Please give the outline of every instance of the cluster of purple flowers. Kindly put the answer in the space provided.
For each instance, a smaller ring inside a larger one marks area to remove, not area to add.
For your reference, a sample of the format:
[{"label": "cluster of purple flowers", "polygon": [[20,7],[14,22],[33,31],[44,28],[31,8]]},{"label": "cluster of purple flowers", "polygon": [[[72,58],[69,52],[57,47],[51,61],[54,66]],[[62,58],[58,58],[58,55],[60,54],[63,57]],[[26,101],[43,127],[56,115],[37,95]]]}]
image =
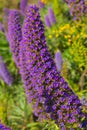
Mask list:
[{"label": "cluster of purple flowers", "polygon": [[45,15],[45,24],[50,28],[54,23],[55,25],[56,21],[55,15],[52,9],[53,8],[48,8],[48,13],[49,14]]},{"label": "cluster of purple flowers", "polygon": [[80,20],[83,15],[84,17],[87,12],[87,5],[85,4],[85,0],[65,0],[65,2],[67,2],[69,7],[71,16],[73,16],[73,19],[76,20]]},{"label": "cluster of purple flowers", "polygon": [[[67,124],[72,126],[77,123],[79,129],[80,128],[82,127],[81,120],[81,119],[86,117],[82,111],[82,104],[81,104],[79,99],[68,85],[67,83],[57,70],[57,68],[48,50],[48,48],[46,44],[46,39],[44,33],[44,27],[42,21],[41,21],[38,7],[35,6],[37,5],[32,5],[27,8],[26,12],[23,26],[22,31],[22,37],[21,34],[21,30],[19,18],[16,11],[10,11],[9,18],[9,24],[8,30],[11,43],[12,52],[15,57],[15,59],[19,59],[14,61],[18,62],[21,66],[19,67],[23,82],[24,82],[24,86],[28,101],[30,103],[32,102],[33,106],[33,110],[36,116],[41,120],[46,119],[50,119],[55,120],[55,122],[59,124],[62,130],[64,130],[67,128]],[[51,14],[50,17],[52,16]]]},{"label": "cluster of purple flowers", "polygon": [[10,10],[9,14],[8,23],[8,37],[11,51],[13,55],[13,58],[18,68],[19,66],[19,62],[20,58],[19,57],[19,52],[20,48],[19,45],[20,47],[20,42],[22,39],[22,34],[20,20],[20,16],[18,11],[16,10]]},{"label": "cluster of purple flowers", "polygon": [[23,27],[23,38],[21,44],[21,48],[22,48],[20,52],[21,62],[21,75],[23,75],[24,82],[25,84],[25,88],[28,100],[30,103],[32,100],[33,106],[33,108],[35,113],[40,119],[44,117],[43,116],[47,115],[48,116],[44,118],[46,118],[50,116],[50,118],[60,125],[62,129],[65,128],[67,128],[67,124],[71,124],[72,125],[76,123],[78,124],[77,128],[81,128],[81,120],[84,116],[84,114],[82,113],[80,100],[78,98],[65,81],[63,77],[61,77],[59,72],[58,72],[55,64],[49,52],[46,44],[46,40],[44,34],[44,27],[42,21],[41,22],[39,11],[37,7],[35,6],[29,6],[29,8],[27,9]]},{"label": "cluster of purple flowers", "polygon": [[3,82],[7,83],[10,87],[13,82],[13,78],[7,68],[6,65],[3,60],[1,56],[0,57],[0,77],[5,81]]},{"label": "cluster of purple flowers", "polygon": [[0,122],[0,130],[12,130],[8,127],[7,127]]},{"label": "cluster of purple flowers", "polygon": [[[24,85],[26,93],[28,100],[29,104],[31,101],[33,105],[33,110],[35,115],[39,117],[39,119],[46,118],[46,116],[48,116],[45,112],[44,108],[43,104],[44,105],[43,101],[44,101],[43,97],[40,96],[43,88],[44,87],[43,85],[40,89],[39,87],[39,93],[37,89],[38,89],[39,82],[39,80],[41,85],[41,79],[42,81],[43,83],[44,78],[44,76],[42,80],[40,77],[40,74],[39,76],[40,70],[37,76],[33,76],[36,74],[32,72],[35,70],[39,70],[36,68],[41,65],[40,64],[38,57],[39,58],[37,54],[35,54],[35,51],[37,51],[37,49],[40,49],[42,48],[42,45],[40,43],[41,42],[40,37],[44,35],[42,35],[43,33],[43,28],[44,28],[41,21],[40,20],[40,16],[38,12],[38,8],[35,6],[30,6],[27,10],[25,18],[22,33],[23,31],[23,38],[20,45],[21,45],[20,50],[20,72],[22,76],[23,82],[24,80]],[[33,63],[34,65],[36,61],[37,62],[38,60],[38,66],[37,65],[33,67]],[[39,30],[41,34],[39,36],[38,32]],[[42,37],[43,42],[44,41],[44,37]],[[39,48],[38,47],[38,41],[39,43]],[[36,19],[36,23],[35,21]],[[33,36],[33,40],[32,38]],[[36,41],[36,45],[35,42]],[[41,25],[43,26],[40,26]],[[36,40],[35,39],[36,37]],[[29,45],[30,44],[32,45]]]}]

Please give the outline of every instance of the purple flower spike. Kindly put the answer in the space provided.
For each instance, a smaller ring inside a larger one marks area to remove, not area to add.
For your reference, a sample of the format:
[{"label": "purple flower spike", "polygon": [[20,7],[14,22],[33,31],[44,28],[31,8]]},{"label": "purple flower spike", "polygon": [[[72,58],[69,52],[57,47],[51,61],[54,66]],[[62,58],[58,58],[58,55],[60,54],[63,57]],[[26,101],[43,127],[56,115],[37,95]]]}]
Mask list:
[{"label": "purple flower spike", "polygon": [[51,25],[48,15],[46,15],[45,18],[45,23],[50,29]]},{"label": "purple flower spike", "polygon": [[38,4],[40,8],[44,8],[45,6],[46,5],[42,2],[40,1],[42,0],[38,0]]},{"label": "purple flower spike", "polygon": [[20,0],[20,8],[23,14],[24,14],[28,3],[28,0]]},{"label": "purple flower spike", "polygon": [[[38,12],[38,8],[35,6],[31,6],[27,9],[26,13],[23,28],[23,38],[20,45],[20,71],[24,85],[25,90],[28,101],[30,103],[32,102],[33,111],[36,116],[38,116],[39,119],[41,119],[45,118],[45,120],[48,116],[49,115],[45,113],[44,105],[43,101],[44,101],[43,97],[39,96],[42,94],[44,87],[45,86],[41,86],[39,90],[39,93],[37,89],[38,89],[38,84],[36,84],[36,79],[39,84],[40,79],[39,77],[40,75],[35,76],[35,80],[31,72],[30,69],[35,62],[38,58],[38,56],[35,61],[32,61],[29,65],[28,62],[30,60],[31,62],[32,58],[32,54],[31,50],[33,46],[31,44],[31,48],[29,52],[29,46],[28,48],[29,43],[33,42],[34,38],[32,40],[32,36],[37,33],[36,38],[39,38],[38,32],[40,29],[40,36],[43,32],[43,27],[42,22],[38,19],[40,19],[40,16]],[[39,27],[40,23],[42,26],[40,26],[39,30],[38,30],[37,26]],[[35,23],[33,25],[33,23],[35,19],[37,19]],[[32,53],[34,54],[33,56],[34,58],[36,54]],[[44,78],[43,76],[42,81],[43,83]],[[37,66],[36,67],[33,71],[36,69],[37,71]],[[37,49],[35,45],[35,50]],[[32,33],[30,33],[31,31],[32,28]],[[43,37],[42,38],[44,41]],[[36,41],[38,44],[37,40]],[[31,16],[32,14],[32,18]],[[30,34],[30,38],[29,36]],[[40,65],[39,63],[38,65]],[[27,65],[28,63],[28,66]]]},{"label": "purple flower spike", "polygon": [[23,28],[23,38],[21,44],[20,58],[21,64],[20,70],[21,68],[21,75],[22,75],[25,86],[25,89],[27,96],[29,102],[32,101],[33,107],[34,112],[36,116],[38,116],[41,121],[44,118],[49,118],[53,120],[60,125],[60,127],[64,129],[64,128],[68,129],[68,125],[70,125],[73,127],[76,123],[78,124],[77,128],[81,128],[81,120],[84,116],[85,119],[84,113],[83,113],[81,108],[82,106],[79,99],[68,85],[67,83],[57,70],[56,66],[52,58],[50,52],[49,54],[48,48],[46,44],[46,39],[44,33],[44,27],[42,22],[40,18],[39,9],[34,5],[28,7],[26,12],[25,17]]},{"label": "purple flower spike", "polygon": [[73,16],[73,20],[81,20],[82,17],[86,15],[87,11],[87,7],[85,3],[85,0],[65,0],[65,3],[66,1],[68,5],[70,10],[70,15]]},{"label": "purple flower spike", "polygon": [[0,130],[11,130],[11,128],[7,127],[1,123],[1,120],[0,123]]},{"label": "purple flower spike", "polygon": [[52,25],[56,23],[56,20],[54,12],[53,12],[52,8],[48,8],[48,15],[51,25]]},{"label": "purple flower spike", "polygon": [[58,51],[55,55],[55,60],[56,66],[58,71],[61,71],[63,62],[62,56],[60,51]]},{"label": "purple flower spike", "polygon": [[13,82],[13,78],[7,68],[6,65],[3,60],[1,56],[0,57],[0,75],[1,77],[4,81],[6,83],[10,86],[11,86]]},{"label": "purple flower spike", "polygon": [[10,45],[10,48],[13,55],[13,58],[18,68],[19,66],[19,58],[20,60],[19,56],[19,52],[20,48],[19,45],[20,47],[20,42],[22,39],[22,33],[21,29],[20,20],[19,12],[16,10],[10,10],[8,21],[8,34],[7,34]]}]

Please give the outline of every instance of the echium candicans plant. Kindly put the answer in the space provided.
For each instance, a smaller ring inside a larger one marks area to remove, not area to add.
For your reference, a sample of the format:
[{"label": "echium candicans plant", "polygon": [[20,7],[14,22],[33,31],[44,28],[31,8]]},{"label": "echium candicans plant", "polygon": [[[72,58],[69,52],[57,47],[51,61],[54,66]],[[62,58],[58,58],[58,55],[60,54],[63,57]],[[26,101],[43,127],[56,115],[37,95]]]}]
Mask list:
[{"label": "echium candicans plant", "polygon": [[49,28],[54,24],[56,23],[56,18],[54,12],[52,8],[48,8],[48,13],[49,14],[45,15],[45,23]]},{"label": "echium candicans plant", "polygon": [[12,129],[8,127],[1,123],[1,120],[0,123],[0,130],[10,130]]},{"label": "echium candicans plant", "polygon": [[37,6],[36,5],[32,5],[28,7],[26,12],[25,17],[23,28],[23,38],[21,44],[21,51],[20,55],[21,59],[21,75],[25,76],[26,74],[26,78],[24,79],[26,94],[29,101],[31,97],[35,114],[41,118],[43,117],[42,114],[46,115],[46,112],[48,116],[46,117],[50,118],[49,117],[57,123],[58,123],[62,130],[66,130],[70,124],[72,127],[72,129],[76,123],[77,125],[76,127],[80,129],[82,126],[81,120],[86,117],[82,111],[82,104],[81,104],[79,99],[76,95],[68,85],[67,83],[57,70],[56,66],[51,56],[47,46],[46,39],[44,33],[44,26],[40,18],[39,10]]},{"label": "echium candicans plant", "polygon": [[81,20],[82,17],[86,15],[87,11],[87,6],[85,2],[85,0],[65,0],[65,3],[66,1],[68,5],[70,10],[70,14],[73,18],[73,20]]},{"label": "echium candicans plant", "polygon": [[45,22],[46,26],[50,28],[51,26],[51,25],[48,15],[45,15]]},{"label": "echium candicans plant", "polygon": [[56,22],[56,18],[54,12],[52,8],[48,8],[48,15],[51,25],[55,24]]},{"label": "echium candicans plant", "polygon": [[[32,37],[28,37],[27,34],[28,36],[27,32],[30,32],[30,30],[38,32],[38,28],[35,29],[37,30],[33,30],[33,25],[32,24],[33,17],[30,18],[29,16],[28,18],[27,16],[29,12],[32,13],[34,12],[31,11],[35,11],[33,9],[33,6],[29,6],[31,7],[27,10],[26,14],[26,17],[24,21],[24,23],[22,31],[22,36],[23,38],[21,42],[20,43],[20,54],[19,52],[20,56],[20,72],[22,77],[23,83],[24,81],[24,86],[28,101],[30,104],[32,101],[33,110],[34,114],[39,118],[37,119],[44,119],[48,118],[48,114],[44,113],[45,111],[44,107],[42,102],[43,102],[44,99],[43,99],[39,96],[42,92],[42,90],[44,86],[41,86],[41,92],[39,88],[39,93],[37,93],[38,84],[34,83],[36,82],[36,79],[34,79],[33,81],[34,76],[36,78],[36,76],[32,75],[31,70],[30,72],[29,67],[31,68],[34,62],[38,60],[38,56],[35,61],[35,58],[34,61],[32,63],[28,64],[28,68],[27,65],[26,57],[27,58],[26,56],[25,58],[26,54],[27,53],[28,53],[28,59],[28,60],[32,60],[32,58],[35,57],[34,55],[36,55],[34,52],[33,55],[34,54],[33,57],[32,57],[31,53],[32,53],[33,49],[32,52],[31,50],[33,46],[34,45],[31,45],[31,49],[28,51],[29,47],[28,49],[27,46],[26,42],[27,44],[29,39],[29,42],[34,42],[30,40],[34,40],[30,38]],[[34,13],[35,15],[34,14],[35,19],[36,17],[40,17],[38,13],[36,13],[38,14]],[[41,76],[37,75],[38,83],[40,78],[40,77]],[[41,22],[39,21],[38,20],[36,25],[34,25],[34,26],[38,26],[38,22]],[[29,30],[29,26],[32,26],[30,29]],[[29,35],[32,36],[32,33],[35,33],[33,32]],[[38,8],[35,9],[38,11]],[[41,80],[44,80],[44,76],[43,79]],[[29,21],[29,18],[31,19]],[[30,58],[29,55],[30,55],[31,55]],[[36,46],[35,49],[36,51]],[[32,14],[31,16],[33,16]],[[27,26],[28,24],[28,28]],[[41,33],[43,33],[42,31]],[[36,67],[35,69],[37,69]],[[38,33],[37,34],[38,36]],[[26,50],[27,48],[27,51]]]},{"label": "echium candicans plant", "polygon": [[16,10],[11,10],[9,11],[8,22],[8,37],[11,51],[13,55],[13,58],[18,68],[19,66],[19,58],[20,60],[19,56],[19,52],[20,48],[19,45],[20,47],[20,42],[22,39],[22,33],[21,29],[20,16],[19,12]]},{"label": "echium candicans plant", "polygon": [[10,86],[12,85],[13,81],[14,81],[12,76],[7,68],[7,67],[3,60],[2,56],[0,56],[0,76],[4,81],[4,82]]}]

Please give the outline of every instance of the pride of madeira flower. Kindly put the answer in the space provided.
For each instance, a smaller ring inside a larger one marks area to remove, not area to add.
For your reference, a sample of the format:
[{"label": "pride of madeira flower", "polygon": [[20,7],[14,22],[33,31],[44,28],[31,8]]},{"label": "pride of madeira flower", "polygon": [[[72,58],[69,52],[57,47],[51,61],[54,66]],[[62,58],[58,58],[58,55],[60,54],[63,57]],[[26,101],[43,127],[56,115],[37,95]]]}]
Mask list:
[{"label": "pride of madeira flower", "polygon": [[20,69],[23,81],[24,81],[25,89],[29,103],[30,102],[32,101],[34,112],[40,119],[45,118],[49,118],[49,117],[57,123],[58,123],[61,129],[63,130],[67,130],[68,126],[72,125],[69,128],[74,128],[75,124],[77,123],[77,124],[76,128],[81,129],[82,125],[81,120],[86,117],[82,111],[82,104],[81,104],[79,99],[68,85],[67,83],[57,70],[56,66],[51,56],[47,46],[46,43],[46,39],[44,33],[44,27],[42,21],[41,21],[38,7],[35,5],[30,5],[27,9],[25,16],[25,18],[22,31],[23,33],[23,38],[20,45],[21,45],[20,50]]},{"label": "pride of madeira flower", "polygon": [[17,66],[18,68],[19,66],[19,50],[20,42],[22,39],[22,34],[21,30],[20,17],[19,12],[16,10],[11,10],[9,11],[8,24],[8,37],[11,51],[13,55],[13,58]]},{"label": "pride of madeira flower", "polygon": [[70,10],[70,15],[74,17],[72,18],[75,20],[80,20],[82,16],[85,16],[87,12],[87,6],[85,0],[65,0],[65,3],[66,1],[68,5]]}]

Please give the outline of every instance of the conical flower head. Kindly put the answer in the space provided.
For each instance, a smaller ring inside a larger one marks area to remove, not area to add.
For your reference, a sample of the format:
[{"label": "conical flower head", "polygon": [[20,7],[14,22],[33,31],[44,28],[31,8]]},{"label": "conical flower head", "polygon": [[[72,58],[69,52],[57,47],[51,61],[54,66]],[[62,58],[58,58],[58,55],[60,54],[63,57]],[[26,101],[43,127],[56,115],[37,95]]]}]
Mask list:
[{"label": "conical flower head", "polygon": [[[29,96],[31,96],[35,114],[39,116],[39,118],[43,118],[42,114],[45,115],[46,115],[47,112],[47,117],[51,116],[49,117],[61,126],[61,128],[67,128],[67,124],[72,125],[73,125],[76,123],[79,125],[76,127],[80,128],[81,119],[84,117],[84,114],[82,113],[80,100],[79,99],[68,85],[64,79],[57,70],[56,66],[48,50],[48,48],[46,44],[46,39],[44,33],[44,27],[42,22],[40,18],[39,9],[34,4],[33,6],[29,6],[26,12],[26,14],[23,27],[23,36],[22,45],[24,54],[23,57],[25,61],[24,66],[25,64],[25,69],[22,74],[23,75],[28,75],[29,72],[30,79],[29,80],[27,76],[27,81],[29,81],[26,87],[26,91],[28,99],[31,97]],[[23,65],[23,59],[21,64]]]},{"label": "conical flower head", "polygon": [[56,22],[56,18],[54,12],[52,8],[48,8],[48,14],[51,25],[55,24]]},{"label": "conical flower head", "polygon": [[82,17],[86,15],[87,11],[87,6],[85,2],[85,0],[65,0],[65,3],[66,1],[68,5],[70,10],[70,15],[73,16],[73,20],[81,20]]},{"label": "conical flower head", "polygon": [[16,10],[10,10],[9,14],[8,23],[8,35],[10,46],[11,51],[13,55],[13,58],[17,66],[19,67],[19,58],[20,60],[19,56],[20,44],[21,39],[22,41],[22,35],[21,28],[20,19],[19,12]]},{"label": "conical flower head", "polygon": [[[24,22],[23,28],[22,32],[23,30],[23,38],[20,45],[21,45],[20,54],[20,65],[21,65],[20,69],[20,73],[21,73],[24,84],[25,89],[29,103],[30,102],[32,101],[33,106],[35,115],[38,116],[40,117],[38,118],[46,118],[46,116],[48,116],[45,112],[44,114],[45,109],[44,111],[43,101],[42,96],[40,99],[40,96],[39,95],[40,95],[43,88],[43,87],[42,85],[41,90],[39,89],[40,90],[39,94],[37,92],[38,85],[36,85],[36,78],[34,81],[32,74],[33,74],[32,71],[29,70],[30,66],[31,68],[32,66],[35,61],[31,62],[33,63],[28,64],[28,68],[27,66],[27,62],[28,60],[32,60],[32,53],[31,51],[33,46],[31,44],[31,48],[29,52],[29,44],[26,43],[31,42],[29,43],[33,42],[33,38],[32,40],[31,37],[32,37],[34,32],[36,33],[37,32],[38,37],[41,37],[39,36],[38,31],[39,31],[40,29],[41,34],[40,35],[42,35],[43,31],[43,27],[44,29],[42,22],[38,19],[40,19],[40,16],[38,12],[39,9],[35,6],[30,6],[27,10]],[[39,29],[39,30],[38,29],[37,31],[37,26],[39,26],[38,24],[41,24],[42,26],[41,25]],[[33,23],[35,19],[37,19],[35,24],[33,24]],[[38,76],[38,83],[39,81],[39,74]],[[37,48],[38,47],[35,47],[35,51]],[[36,30],[35,29],[34,25],[35,26],[36,26]],[[29,32],[32,30],[32,33]],[[37,44],[39,43],[36,40]],[[39,57],[37,57],[36,62],[38,58]],[[42,38],[43,40],[45,39],[43,38]],[[35,57],[34,54],[33,56]],[[44,76],[43,79],[44,81]],[[37,15],[36,13],[37,11]],[[30,34],[30,38],[29,37]],[[39,47],[41,47],[40,45]],[[27,52],[26,50],[27,48]],[[27,54],[27,58],[26,56]],[[37,39],[37,36],[36,37]]]},{"label": "conical flower head", "polygon": [[48,15],[45,15],[45,23],[50,29],[51,25]]}]

